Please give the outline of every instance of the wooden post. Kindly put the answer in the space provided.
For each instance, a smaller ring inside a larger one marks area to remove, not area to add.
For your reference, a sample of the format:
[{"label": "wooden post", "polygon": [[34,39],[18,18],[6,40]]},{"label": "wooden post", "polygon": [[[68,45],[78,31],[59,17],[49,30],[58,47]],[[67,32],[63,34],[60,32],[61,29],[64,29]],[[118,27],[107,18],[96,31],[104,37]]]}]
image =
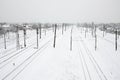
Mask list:
[{"label": "wooden post", "polygon": [[38,28],[36,28],[36,32],[37,38],[37,50],[39,46],[38,39]]},{"label": "wooden post", "polygon": [[54,32],[54,41],[53,46],[55,49],[56,41],[56,32],[57,24],[55,24],[54,29],[55,27]]},{"label": "wooden post", "polygon": [[40,40],[41,38],[41,23],[40,25]]},{"label": "wooden post", "polygon": [[26,47],[26,27],[25,25],[23,30],[24,36],[24,47]]},{"label": "wooden post", "polygon": [[6,50],[6,36],[4,32],[4,47]]},{"label": "wooden post", "polygon": [[18,26],[16,26],[16,45],[17,51],[20,47],[19,38],[19,31],[18,33],[19,29],[18,31]]},{"label": "wooden post", "polygon": [[95,27],[95,51],[97,48],[97,38],[96,29],[96,25]]},{"label": "wooden post", "polygon": [[72,51],[72,30],[71,28],[71,32],[70,41],[70,51]]},{"label": "wooden post", "polygon": [[117,29],[115,32],[115,49],[117,52]]}]

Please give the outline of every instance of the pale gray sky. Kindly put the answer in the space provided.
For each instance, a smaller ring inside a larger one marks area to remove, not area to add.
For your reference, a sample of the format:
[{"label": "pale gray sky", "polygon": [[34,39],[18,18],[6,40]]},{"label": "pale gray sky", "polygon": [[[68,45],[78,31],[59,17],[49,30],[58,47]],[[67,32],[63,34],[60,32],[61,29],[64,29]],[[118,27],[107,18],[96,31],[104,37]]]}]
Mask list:
[{"label": "pale gray sky", "polygon": [[0,21],[5,22],[93,22],[91,21],[98,22],[120,22],[120,0],[0,0]]}]

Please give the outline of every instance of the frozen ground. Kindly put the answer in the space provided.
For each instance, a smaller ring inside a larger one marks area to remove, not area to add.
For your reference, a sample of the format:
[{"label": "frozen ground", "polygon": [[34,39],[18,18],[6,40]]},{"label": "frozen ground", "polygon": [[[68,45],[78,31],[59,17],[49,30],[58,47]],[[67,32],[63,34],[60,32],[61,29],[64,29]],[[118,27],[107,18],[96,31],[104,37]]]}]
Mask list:
[{"label": "frozen ground", "polygon": [[[120,39],[118,39],[118,49],[119,50],[115,51],[114,40],[114,35],[112,34],[107,33],[103,38],[102,33],[102,31],[97,30],[97,49],[95,52],[94,45],[94,38],[91,34],[91,31],[88,31],[85,38],[85,32],[83,28],[78,28],[75,26],[73,26],[73,30],[72,37],[73,41],[72,42],[72,51],[70,51],[70,36],[71,28],[69,28],[65,31],[63,35],[62,36],[62,31],[61,29],[57,30],[56,46],[57,47],[53,48],[53,31],[47,31],[46,36],[43,31],[42,35],[42,39],[39,39],[39,47],[40,48],[36,49],[36,31],[32,30],[28,30],[27,33],[27,47],[19,50],[16,50],[16,40],[13,40],[15,36],[15,33],[14,36],[11,32],[11,39],[7,39],[9,40],[7,44],[8,44],[7,49],[5,50],[3,44],[0,45],[0,80],[120,80],[120,62],[119,64],[120,58]],[[22,47],[23,45],[23,34],[22,30],[20,33],[20,43]],[[1,44],[3,42],[2,37],[0,40]]]}]

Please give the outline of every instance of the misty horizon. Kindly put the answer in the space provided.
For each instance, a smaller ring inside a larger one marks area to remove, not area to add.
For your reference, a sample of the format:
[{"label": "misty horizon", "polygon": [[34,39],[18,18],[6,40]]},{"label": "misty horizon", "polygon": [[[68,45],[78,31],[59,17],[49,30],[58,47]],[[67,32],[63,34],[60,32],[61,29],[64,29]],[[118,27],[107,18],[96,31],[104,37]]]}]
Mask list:
[{"label": "misty horizon", "polygon": [[24,23],[22,22],[30,23],[35,22],[35,23],[39,22],[44,23],[72,23],[85,22],[106,23],[119,23],[120,21],[120,8],[119,10],[120,5],[120,1],[118,0],[0,0],[0,22],[17,23]]}]

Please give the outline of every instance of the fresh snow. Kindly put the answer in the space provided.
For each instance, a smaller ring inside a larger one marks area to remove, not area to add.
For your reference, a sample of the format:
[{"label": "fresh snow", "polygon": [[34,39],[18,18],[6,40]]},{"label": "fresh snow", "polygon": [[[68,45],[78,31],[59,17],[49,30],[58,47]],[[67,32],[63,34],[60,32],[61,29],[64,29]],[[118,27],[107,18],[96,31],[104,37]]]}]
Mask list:
[{"label": "fresh snow", "polygon": [[[62,35],[62,30],[61,28],[57,29],[56,46],[57,47],[53,48],[54,33],[53,30],[46,31],[46,36],[44,31],[42,31],[42,37],[39,41],[39,47],[37,50],[36,35],[36,30],[27,30],[27,41],[26,39],[27,45],[25,49],[24,46],[23,31],[19,31],[20,37],[20,41],[21,49],[17,50],[16,47],[16,34],[14,33],[10,33],[9,38],[7,38],[7,49],[4,49],[4,40],[1,36],[0,41],[1,45],[0,46],[0,80],[120,80],[120,62],[119,64],[120,58],[120,40],[118,37],[118,49],[119,50],[115,51],[115,35],[113,34],[107,33],[106,32],[104,38],[103,36],[103,32],[98,29],[97,30],[97,47],[96,52],[94,48],[95,42],[95,38],[91,35],[91,31],[89,29],[87,33],[85,38],[85,29],[81,27],[79,28],[74,25],[75,26],[68,26],[66,30]],[[73,27],[72,34],[72,51],[70,51],[70,44],[71,30]]]}]

